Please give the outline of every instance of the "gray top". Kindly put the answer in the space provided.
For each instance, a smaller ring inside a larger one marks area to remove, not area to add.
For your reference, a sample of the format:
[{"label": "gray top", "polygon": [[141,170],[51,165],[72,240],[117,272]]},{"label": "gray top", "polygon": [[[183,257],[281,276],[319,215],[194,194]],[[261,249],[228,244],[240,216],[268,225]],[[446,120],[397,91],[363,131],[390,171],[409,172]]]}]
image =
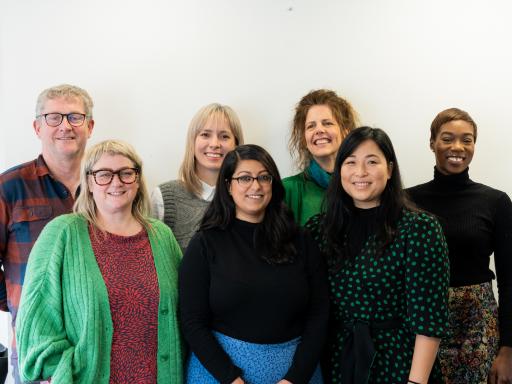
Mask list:
[{"label": "gray top", "polygon": [[162,184],[156,188],[151,197],[153,210],[153,215],[161,220],[170,227],[184,254],[190,240],[195,233],[209,203],[209,201],[203,199],[193,194],[186,189],[181,181],[177,180],[173,180]]}]

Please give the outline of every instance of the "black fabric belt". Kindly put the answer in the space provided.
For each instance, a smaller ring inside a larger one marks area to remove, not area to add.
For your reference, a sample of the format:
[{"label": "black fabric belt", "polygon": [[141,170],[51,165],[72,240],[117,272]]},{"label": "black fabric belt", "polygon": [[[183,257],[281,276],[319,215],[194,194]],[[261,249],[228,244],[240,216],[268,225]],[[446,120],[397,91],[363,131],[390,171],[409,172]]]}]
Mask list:
[{"label": "black fabric belt", "polygon": [[343,324],[343,328],[349,332],[345,340],[341,355],[341,362],[342,384],[367,384],[370,372],[376,353],[371,334],[371,330],[376,329],[394,329],[400,327],[403,322],[403,319],[392,319],[386,321],[369,323],[359,320],[350,321]]}]

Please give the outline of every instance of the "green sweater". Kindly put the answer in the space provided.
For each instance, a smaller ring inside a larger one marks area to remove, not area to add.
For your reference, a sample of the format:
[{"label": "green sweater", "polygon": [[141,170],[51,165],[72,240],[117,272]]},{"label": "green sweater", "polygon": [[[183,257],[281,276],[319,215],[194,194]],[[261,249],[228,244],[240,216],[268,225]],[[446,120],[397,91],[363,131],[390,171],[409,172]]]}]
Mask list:
[{"label": "green sweater", "polygon": [[289,208],[293,211],[296,222],[301,226],[305,225],[309,218],[321,212],[321,207],[325,194],[325,190],[313,180],[304,172],[299,173],[299,174],[283,179],[283,184],[286,192],[285,201]]},{"label": "green sweater", "polygon": [[[52,377],[52,384],[68,383],[109,383],[110,373],[110,357],[113,329],[107,290],[91,246],[87,222],[81,215],[67,214],[50,221],[41,233],[30,255],[16,325],[16,335],[20,364],[20,373],[22,380],[43,380]],[[166,225],[156,220],[150,219],[151,229],[148,233],[155,264],[160,292],[158,322],[158,342],[157,371],[158,383],[182,383],[182,356],[181,343],[177,320],[177,271],[181,256],[181,251],[172,233]],[[145,348],[140,345],[136,348]]]}]

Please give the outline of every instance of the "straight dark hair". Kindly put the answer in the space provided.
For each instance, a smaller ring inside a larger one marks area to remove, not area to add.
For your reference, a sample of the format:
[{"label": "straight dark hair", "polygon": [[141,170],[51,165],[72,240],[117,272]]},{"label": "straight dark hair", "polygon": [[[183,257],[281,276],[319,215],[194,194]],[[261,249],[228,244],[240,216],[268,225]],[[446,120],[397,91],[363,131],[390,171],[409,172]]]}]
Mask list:
[{"label": "straight dark hair", "polygon": [[351,131],[342,143],[338,152],[332,178],[326,193],[325,208],[325,214],[322,221],[325,243],[325,248],[330,266],[336,268],[345,261],[352,260],[356,256],[351,254],[347,236],[351,229],[355,213],[355,208],[352,197],[342,188],[340,171],[345,160],[364,142],[368,140],[374,141],[384,155],[387,163],[391,170],[391,175],[380,197],[380,204],[377,210],[377,227],[376,238],[378,246],[378,256],[392,242],[396,233],[397,225],[405,209],[417,211],[414,205],[409,200],[403,188],[399,167],[393,146],[389,137],[382,129],[364,126]]},{"label": "straight dark hair", "polygon": [[292,212],[287,207],[284,202],[285,192],[277,166],[268,152],[260,146],[252,144],[248,145],[242,145],[227,154],[222,164],[216,186],[214,198],[208,207],[200,225],[200,230],[215,229],[227,229],[234,221],[236,217],[236,207],[229,190],[233,175],[240,161],[245,160],[254,160],[260,162],[272,177],[272,197],[266,209],[263,220],[257,227],[254,239],[254,245],[262,248],[261,258],[270,264],[281,264],[290,263],[295,260],[296,250],[293,241],[298,229],[294,221]]}]

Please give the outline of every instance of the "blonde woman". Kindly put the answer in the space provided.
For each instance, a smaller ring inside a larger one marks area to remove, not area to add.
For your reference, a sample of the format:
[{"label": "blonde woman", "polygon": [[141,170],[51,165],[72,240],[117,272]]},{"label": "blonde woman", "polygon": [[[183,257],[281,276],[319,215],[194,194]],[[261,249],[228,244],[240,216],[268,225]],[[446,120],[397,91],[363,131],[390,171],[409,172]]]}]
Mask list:
[{"label": "blonde woman", "polygon": [[177,269],[181,256],[181,251],[169,228],[159,221],[148,218],[149,202],[141,161],[130,145],[116,141],[104,141],[92,147],[87,153],[81,168],[81,193],[74,206],[74,213],[61,216],[50,222],[41,233],[31,253],[17,320],[17,338],[20,362],[20,373],[23,381],[50,380],[54,383],[182,383],[182,362],[180,338],[177,323]]},{"label": "blonde woman", "polygon": [[189,126],[187,137],[186,152],[179,171],[179,179],[163,183],[154,190],[151,197],[153,216],[161,220],[171,228],[182,250],[185,250],[215,192],[215,187],[220,167],[226,154],[237,146],[243,144],[243,135],[241,126],[238,116],[229,106],[212,103],[200,109],[193,118]]},{"label": "blonde woman", "polygon": [[334,166],[337,152],[345,136],[357,126],[357,114],[348,101],[337,95],[333,90],[319,89],[310,92],[299,101],[296,108],[289,145],[291,153],[296,159],[297,165],[301,172],[293,176],[282,179],[286,192],[285,202],[293,212],[298,225],[304,225],[310,217],[320,212],[321,206]]}]

